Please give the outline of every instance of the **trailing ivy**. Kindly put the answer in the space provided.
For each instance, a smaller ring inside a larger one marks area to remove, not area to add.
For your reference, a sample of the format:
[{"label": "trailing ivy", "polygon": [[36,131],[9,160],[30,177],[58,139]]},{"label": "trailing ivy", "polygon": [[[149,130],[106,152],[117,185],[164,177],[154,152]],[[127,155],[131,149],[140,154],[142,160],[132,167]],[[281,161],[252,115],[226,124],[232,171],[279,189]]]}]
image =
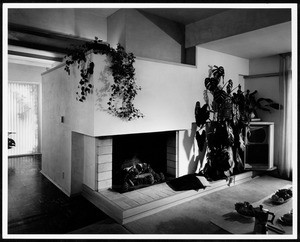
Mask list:
[{"label": "trailing ivy", "polygon": [[[85,44],[69,49],[68,53],[65,58],[66,62],[65,70],[70,76],[70,66],[76,63],[79,70],[80,68],[80,74],[81,78],[78,85],[79,91],[76,92],[78,101],[83,102],[85,101],[88,94],[92,93],[93,89],[93,85],[90,83],[90,79],[94,71],[94,63],[88,57],[87,52],[91,51],[95,54],[107,55],[111,63],[110,68],[114,81],[111,87],[111,91],[108,103],[108,112],[117,117],[127,120],[144,117],[144,115],[139,110],[134,107],[133,101],[141,87],[136,84],[135,79],[135,68],[132,66],[135,61],[135,56],[131,53],[127,53],[119,43],[116,49],[110,47],[110,45],[95,37],[95,40],[91,42],[86,42]],[[120,100],[122,105],[117,105]]]}]

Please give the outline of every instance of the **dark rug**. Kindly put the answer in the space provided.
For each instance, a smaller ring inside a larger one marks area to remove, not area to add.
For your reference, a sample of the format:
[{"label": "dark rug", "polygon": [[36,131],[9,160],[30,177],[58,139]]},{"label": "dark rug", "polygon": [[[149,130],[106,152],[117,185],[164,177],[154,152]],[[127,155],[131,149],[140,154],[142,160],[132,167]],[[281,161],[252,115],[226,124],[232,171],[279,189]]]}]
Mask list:
[{"label": "dark rug", "polygon": [[174,179],[166,182],[167,185],[171,188],[176,191],[197,190],[204,188],[205,188],[203,184],[201,182],[196,176],[195,174],[188,174]]}]

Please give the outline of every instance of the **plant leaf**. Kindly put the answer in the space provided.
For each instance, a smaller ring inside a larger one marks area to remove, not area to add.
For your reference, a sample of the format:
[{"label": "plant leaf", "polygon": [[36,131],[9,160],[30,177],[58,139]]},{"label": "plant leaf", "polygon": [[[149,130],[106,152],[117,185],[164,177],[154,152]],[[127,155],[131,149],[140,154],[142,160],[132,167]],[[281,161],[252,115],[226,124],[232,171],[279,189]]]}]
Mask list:
[{"label": "plant leaf", "polygon": [[277,110],[282,109],[283,109],[283,106],[277,103],[272,103],[267,106],[273,107],[272,108]]},{"label": "plant leaf", "polygon": [[262,107],[258,107],[259,109],[270,112],[270,109],[266,108],[261,106]]}]

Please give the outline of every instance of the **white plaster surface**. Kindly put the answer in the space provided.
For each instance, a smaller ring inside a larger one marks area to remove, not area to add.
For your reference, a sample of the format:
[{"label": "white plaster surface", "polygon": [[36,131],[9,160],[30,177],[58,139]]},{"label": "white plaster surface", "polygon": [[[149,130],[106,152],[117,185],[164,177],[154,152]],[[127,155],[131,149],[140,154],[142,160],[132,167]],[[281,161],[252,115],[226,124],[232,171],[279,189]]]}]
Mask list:
[{"label": "white plaster surface", "polygon": [[[92,188],[95,188],[96,174],[96,146],[94,137],[118,135],[132,133],[144,133],[176,130],[180,130],[179,143],[179,176],[197,169],[195,158],[198,152],[194,137],[195,132],[194,121],[194,109],[196,101],[203,103],[204,80],[208,74],[208,65],[222,65],[225,69],[225,81],[232,79],[235,87],[240,83],[244,88],[244,83],[238,74],[249,75],[249,64],[248,60],[197,47],[197,67],[142,59],[137,58],[135,63],[137,84],[143,87],[134,101],[135,105],[144,113],[145,118],[132,121],[124,121],[105,112],[108,96],[105,90],[105,82],[110,83],[112,78],[107,70],[107,62],[104,56],[92,56],[96,66],[92,82],[95,86],[93,94],[89,96],[86,102],[82,103],[75,100],[75,94],[79,80],[76,66],[69,77],[62,67],[46,72],[43,77],[43,172],[69,192],[71,188],[71,132],[77,132],[85,135],[84,146],[90,146],[92,150],[84,150],[84,173],[83,182]],[[60,116],[65,116],[65,123],[60,123]],[[64,171],[64,179],[61,178]]]}]

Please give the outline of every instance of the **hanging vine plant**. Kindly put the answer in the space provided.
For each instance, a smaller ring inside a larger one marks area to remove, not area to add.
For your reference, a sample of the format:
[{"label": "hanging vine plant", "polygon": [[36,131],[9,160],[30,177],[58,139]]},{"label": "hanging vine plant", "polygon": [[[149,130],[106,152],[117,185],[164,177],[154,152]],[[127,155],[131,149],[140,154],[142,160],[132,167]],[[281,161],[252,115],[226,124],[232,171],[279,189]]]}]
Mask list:
[{"label": "hanging vine plant", "polygon": [[68,50],[68,53],[65,58],[65,70],[70,76],[70,68],[73,64],[77,64],[78,69],[80,69],[80,74],[81,78],[79,81],[77,95],[76,99],[81,102],[85,101],[88,94],[91,94],[93,90],[93,86],[90,81],[91,77],[94,72],[94,64],[88,56],[87,52],[91,51],[95,54],[107,55],[111,63],[110,68],[114,81],[111,87],[111,91],[108,103],[108,112],[117,117],[127,120],[144,117],[144,115],[134,106],[133,101],[141,87],[136,84],[135,79],[135,68],[132,66],[135,61],[135,56],[131,53],[127,53],[119,43],[116,49],[110,47],[110,45],[95,37],[95,40],[91,42],[87,42],[81,46],[77,46]]}]

